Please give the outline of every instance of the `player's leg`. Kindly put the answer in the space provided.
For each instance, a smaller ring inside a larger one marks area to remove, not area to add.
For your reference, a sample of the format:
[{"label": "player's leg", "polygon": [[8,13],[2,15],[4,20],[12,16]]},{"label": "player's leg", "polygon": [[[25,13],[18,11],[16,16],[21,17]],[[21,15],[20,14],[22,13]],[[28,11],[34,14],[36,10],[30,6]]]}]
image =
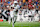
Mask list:
[{"label": "player's leg", "polygon": [[17,16],[14,16],[12,19],[12,26],[14,27],[15,21],[16,23]]},{"label": "player's leg", "polygon": [[17,16],[14,16],[14,24],[16,22],[17,18]]},{"label": "player's leg", "polygon": [[11,22],[11,17],[9,15],[8,21],[10,25]]},{"label": "player's leg", "polygon": [[17,16],[14,16],[12,19],[13,24],[16,22]]},{"label": "player's leg", "polygon": [[30,23],[31,21],[31,15],[29,15],[28,20]]},{"label": "player's leg", "polygon": [[33,23],[35,19],[33,16]]},{"label": "player's leg", "polygon": [[14,16],[12,19],[12,26],[14,27]]},{"label": "player's leg", "polygon": [[17,15],[18,11],[16,13],[15,11],[14,19],[14,23],[15,23],[17,19]]},{"label": "player's leg", "polygon": [[31,20],[33,23],[34,18],[33,14]]},{"label": "player's leg", "polygon": [[11,18],[13,18],[13,11],[10,11],[10,18],[9,19],[11,24]]},{"label": "player's leg", "polygon": [[31,17],[28,17],[28,21],[31,22]]}]

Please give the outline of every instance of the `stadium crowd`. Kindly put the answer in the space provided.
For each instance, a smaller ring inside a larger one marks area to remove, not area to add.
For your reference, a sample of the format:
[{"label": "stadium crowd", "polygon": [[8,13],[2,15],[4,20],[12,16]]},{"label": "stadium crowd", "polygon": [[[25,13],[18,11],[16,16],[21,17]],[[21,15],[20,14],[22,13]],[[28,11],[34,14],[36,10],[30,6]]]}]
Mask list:
[{"label": "stadium crowd", "polygon": [[[31,8],[29,7],[33,8],[31,7],[38,8],[40,9],[40,0],[17,0],[18,2],[19,7],[20,5],[20,9],[24,9]],[[10,0],[6,0],[4,1],[0,1],[0,6],[1,4],[0,8],[6,8],[7,9],[8,4],[9,6],[12,5],[15,0],[14,1]],[[30,4],[30,7],[29,6]]]},{"label": "stadium crowd", "polygon": [[[18,7],[21,7],[19,9],[29,9],[29,10],[32,10],[35,9],[37,11],[38,14],[38,10],[40,11],[40,0],[16,0],[16,1],[18,1],[18,4],[19,6]],[[9,6],[12,5],[15,0],[3,0],[4,1],[0,0],[0,17],[2,17],[3,16],[7,18],[7,16],[9,14],[10,11],[9,10],[10,7]],[[3,13],[3,11],[6,13],[5,16],[4,16],[4,14],[1,14],[1,13]],[[5,11],[4,10],[5,10]],[[6,10],[7,10],[7,11]],[[5,11],[6,11],[6,12]],[[6,12],[7,12],[7,13]],[[2,16],[1,15],[2,15]]]}]

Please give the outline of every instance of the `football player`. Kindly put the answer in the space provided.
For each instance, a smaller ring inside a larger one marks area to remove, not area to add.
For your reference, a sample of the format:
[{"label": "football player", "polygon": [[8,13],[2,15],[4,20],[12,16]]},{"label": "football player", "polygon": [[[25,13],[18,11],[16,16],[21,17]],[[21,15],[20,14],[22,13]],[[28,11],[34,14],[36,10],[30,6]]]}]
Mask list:
[{"label": "football player", "polygon": [[14,23],[16,22],[18,10],[20,7],[21,6],[19,6],[17,1],[14,1],[12,5],[9,7],[11,7],[10,12],[10,18],[12,18],[12,22],[13,26],[14,27]]}]

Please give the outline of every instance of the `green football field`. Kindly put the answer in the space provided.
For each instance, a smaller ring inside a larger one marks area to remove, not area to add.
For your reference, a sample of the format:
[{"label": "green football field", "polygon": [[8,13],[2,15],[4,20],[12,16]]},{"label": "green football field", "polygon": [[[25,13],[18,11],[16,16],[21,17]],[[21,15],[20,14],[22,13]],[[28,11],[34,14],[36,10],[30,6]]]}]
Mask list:
[{"label": "green football field", "polygon": [[[40,27],[40,22],[16,22],[14,26],[15,27]],[[0,27],[12,27],[12,23],[10,24],[7,22],[0,22]]]}]

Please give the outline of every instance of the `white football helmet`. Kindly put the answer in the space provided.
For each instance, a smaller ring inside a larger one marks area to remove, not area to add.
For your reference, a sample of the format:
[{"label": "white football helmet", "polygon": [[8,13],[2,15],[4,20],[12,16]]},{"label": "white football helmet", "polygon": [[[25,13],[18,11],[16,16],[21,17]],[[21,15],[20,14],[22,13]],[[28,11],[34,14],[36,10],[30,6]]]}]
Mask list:
[{"label": "white football helmet", "polygon": [[19,2],[15,1],[14,0],[14,4]]}]

